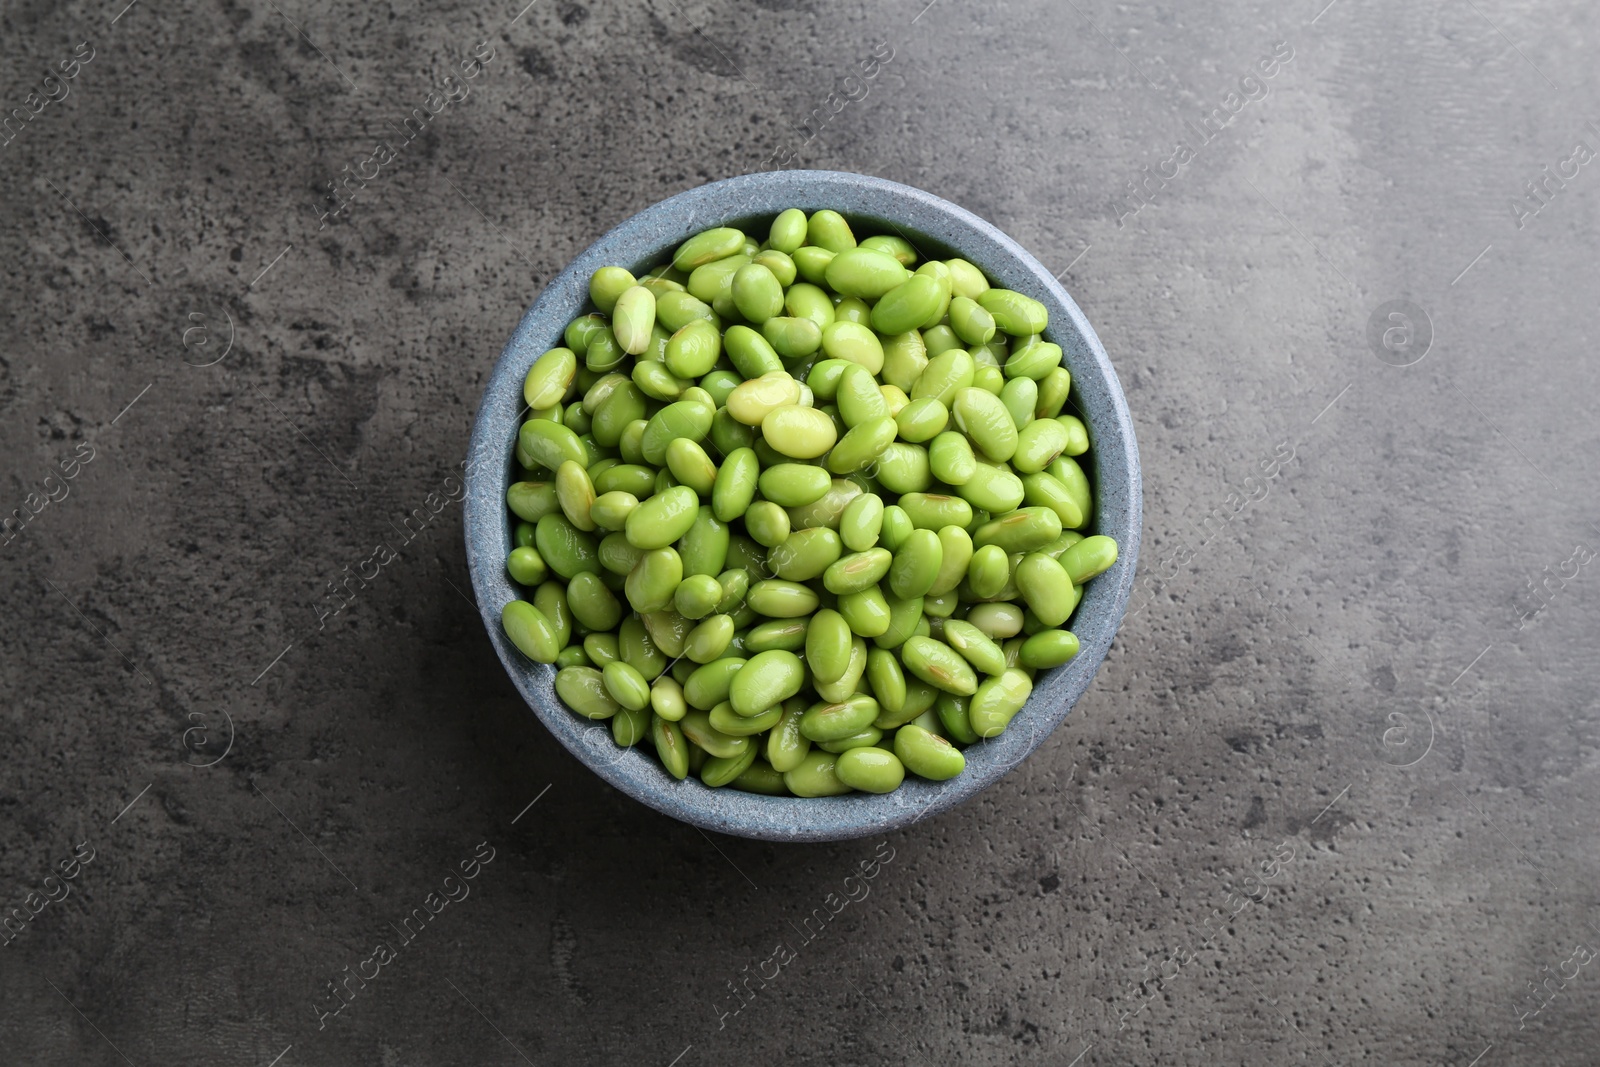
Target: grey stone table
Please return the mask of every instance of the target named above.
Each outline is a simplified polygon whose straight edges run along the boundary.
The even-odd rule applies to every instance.
[[[12,921],[0,950],[0,1060],[7,1064],[950,1063],[1511,1065],[1596,1063],[1600,760],[1596,467],[1596,22],[1590,5],[1500,0],[1113,3],[523,0],[418,5],[70,0],[0,10],[3,511],[32,517],[2,538],[0,892]],[[970,805],[883,840],[793,848],[708,836],[616,796],[542,733],[501,674],[467,594],[455,477],[484,373],[541,284],[607,227],[663,196],[723,176],[787,164],[862,171],[924,187],[986,216],[1056,269],[1100,331],[1126,385],[1145,456],[1147,539],[1133,611],[1088,697],[1034,757]],[[438,917],[407,934],[406,916],[432,902]]]

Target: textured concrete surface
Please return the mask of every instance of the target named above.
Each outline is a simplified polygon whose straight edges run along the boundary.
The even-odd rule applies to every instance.
[[[1544,1065],[1593,1063],[1600,974],[1597,725],[1596,423],[1596,16],[1592,5],[1499,0],[1156,4],[668,0],[430,5],[64,2],[8,4],[0,13],[0,106],[19,109],[0,151],[0,419],[7,509],[40,510],[3,548],[0,893],[31,918],[0,947],[0,1060],[8,1064],[923,1063]],[[605,228],[664,195],[713,178],[790,162],[901,179],[975,209],[1058,269],[1117,361],[1139,429],[1148,496],[1140,595],[1104,670],[1067,724],[1006,781],[961,809],[880,842],[786,848],[700,834],[616,796],[544,736],[502,675],[468,598],[453,481],[484,373],[539,286]],[[329,593],[386,540],[399,554],[344,600]],[[372,177],[345,208],[323,197],[346,165]],[[433,115],[409,141],[400,124],[440,86]],[[409,940],[398,928],[429,900],[441,911]],[[865,82],[859,64],[879,49],[893,55]]]

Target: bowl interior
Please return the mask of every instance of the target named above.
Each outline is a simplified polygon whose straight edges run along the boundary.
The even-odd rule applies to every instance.
[[[1130,596],[1142,525],[1141,486],[1136,444],[1124,396],[1103,347],[1078,307],[1046,268],[999,230],[965,210],[915,188],[873,177],[828,171],[787,171],[743,176],[701,186],[645,209],[597,240],[554,280],[524,316],[493,369],[474,427],[466,473],[464,520],[471,578],[486,628],[509,677],[542,722],[563,745],[610,784],[661,812],[706,829],[753,838],[796,841],[849,839],[901,827],[957,804],[997,781],[1044,741],[1087,688],[1111,644]],[[514,441],[523,416],[522,381],[535,358],[560,343],[567,322],[587,310],[587,279],[599,266],[622,265],[638,273],[666,260],[682,240],[714,225],[733,225],[760,236],[778,211],[835,209],[849,218],[859,237],[871,232],[902,235],[929,258],[963,257],[978,266],[993,283],[1041,300],[1050,312],[1046,338],[1060,345],[1073,380],[1070,403],[1087,425],[1091,441],[1089,472],[1096,498],[1091,531],[1116,538],[1120,556],[1111,570],[1091,581],[1068,626],[1080,639],[1080,653],[1069,664],[1038,674],[1030,701],[1001,736],[967,747],[965,772],[939,784],[908,775],[901,788],[887,795],[852,794],[827,798],[776,798],[672,779],[648,749],[619,749],[607,724],[586,721],[563,706],[553,692],[554,667],[529,662],[505,637],[499,621],[503,605],[521,595],[503,566],[512,545],[512,521],[503,499],[515,466]]]

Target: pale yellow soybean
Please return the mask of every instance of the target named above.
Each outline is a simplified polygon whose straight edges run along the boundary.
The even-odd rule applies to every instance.
[[[732,417],[745,425],[759,426],[767,415],[780,408],[798,404],[801,398],[801,385],[785,371],[777,370],[741,383],[728,395],[726,407]]]
[[[822,456],[833,447],[838,438],[837,431],[832,419],[818,409],[793,404],[769,411],[761,421],[762,437],[776,450],[783,455],[795,459],[812,459]]]
[[[652,683],[650,703],[654,713],[669,722],[676,722],[682,719],[688,708],[683,696],[682,686],[669,675],[663,674]]]
[[[1032,682],[1022,670],[1008,669],[1001,674],[984,682],[974,694],[967,710],[973,732],[980,738],[991,738],[999,735],[1017,713],[1021,711],[1032,691]]]
[[[541,355],[530,368],[524,382],[524,398],[529,407],[535,409],[549,408],[563,400],[576,374],[578,363],[576,354],[568,348],[554,348]]]
[[[561,509],[573,526],[584,531],[594,531],[598,526],[590,514],[597,498],[593,485],[584,467],[570,459],[561,464],[556,473],[556,492]]]
[[[884,363],[884,350],[877,334],[868,326],[837,318],[822,333],[821,347],[829,358],[844,359],[860,365],[875,376],[882,371]]]
[[[623,292],[617,300],[612,313],[612,327],[615,338],[624,351],[632,355],[638,355],[645,352],[650,342],[651,330],[655,323],[656,299],[651,290],[643,286],[636,285]]]
[[[1024,621],[1024,612],[1013,603],[986,603],[974,605],[967,613],[966,620],[976,626],[992,639],[1001,640],[1010,638],[1021,632]]]

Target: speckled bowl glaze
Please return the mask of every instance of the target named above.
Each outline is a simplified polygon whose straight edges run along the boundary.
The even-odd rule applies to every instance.
[[[663,813],[703,828],[750,838],[789,841],[843,840],[903,827],[956,806],[996,782],[1040,745],[1068,714],[1102,663],[1128,604],[1143,524],[1141,478],[1133,427],[1121,387],[1103,347],[1077,305],[1046,268],[1005,234],[972,213],[918,189],[870,176],[829,171],[786,171],[748,175],[701,186],[646,208],[601,237],[554,279],[524,316],[494,367],[473,428],[463,518],[471,578],[486,629],[509,676],[540,721],[567,749],[611,785]],[[855,794],[813,799],[769,797],[670,778],[646,745],[629,751],[615,746],[607,724],[588,721],[566,709],[553,694],[554,667],[528,662],[507,639],[499,622],[503,605],[520,595],[503,566],[512,545],[512,521],[503,498],[514,467],[514,444],[523,411],[522,382],[533,360],[560,341],[567,322],[587,310],[587,279],[601,265],[623,265],[639,274],[665,260],[685,238],[716,225],[735,225],[763,237],[772,217],[789,207],[839,210],[863,235],[874,230],[902,234],[928,255],[966,257],[996,284],[1041,300],[1050,311],[1047,338],[1059,344],[1073,378],[1072,401],[1082,413],[1092,441],[1090,474],[1097,494],[1093,531],[1115,538],[1121,549],[1115,567],[1090,583],[1070,625],[1081,641],[1080,654],[1065,666],[1040,674],[1029,702],[1000,737],[966,748],[966,771],[943,784],[908,776],[902,788],[888,795]]]

